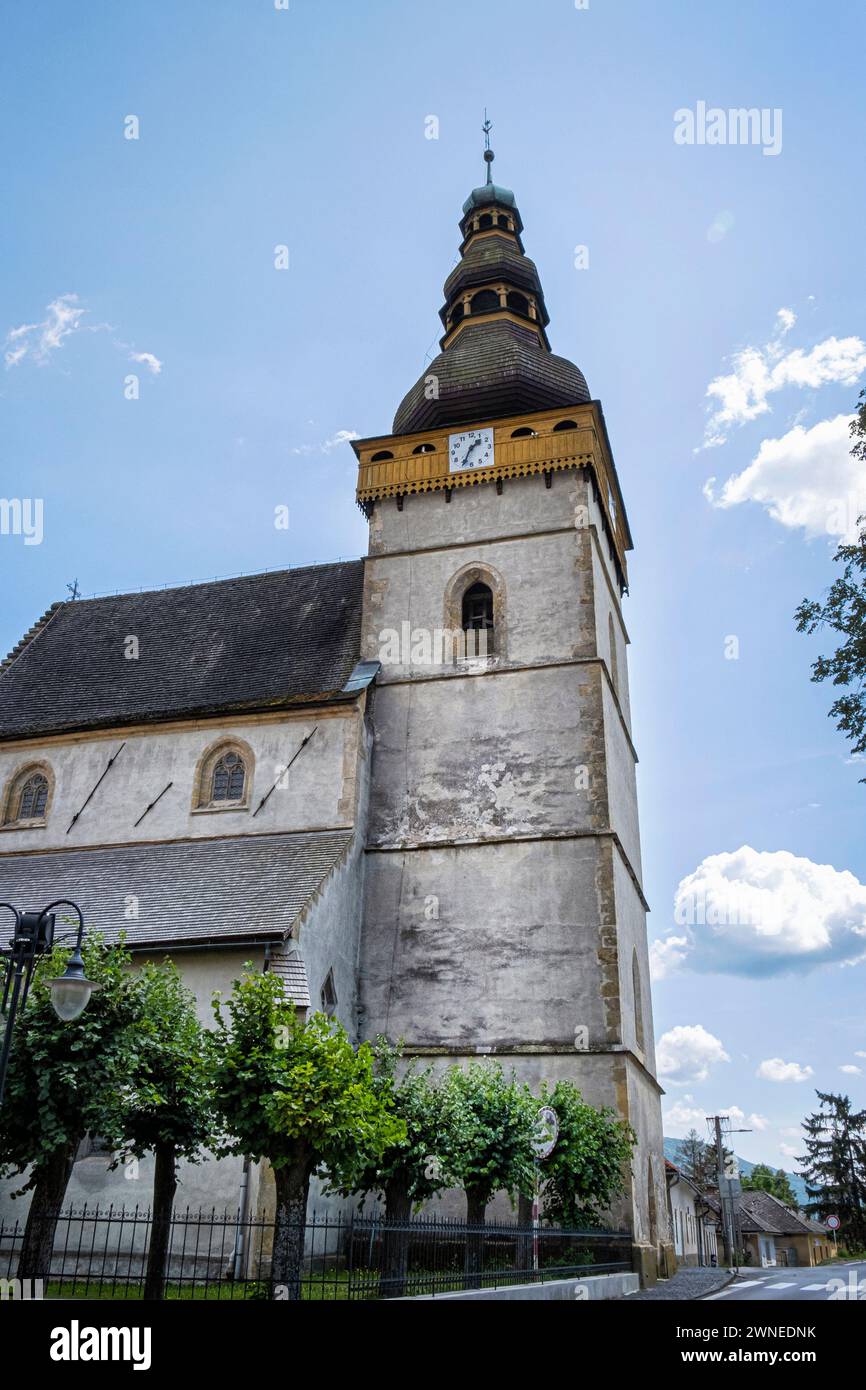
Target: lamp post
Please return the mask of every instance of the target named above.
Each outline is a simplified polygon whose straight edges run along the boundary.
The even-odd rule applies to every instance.
[[[47,981],[56,1014],[64,1021],[73,1021],[80,1016],[98,985],[86,978],[81,952],[85,929],[82,912],[78,905],[69,900],[56,900],[40,911],[22,911],[7,903],[0,903],[0,907],[8,909],[14,916],[14,930],[8,949],[2,953],[7,957],[1,1011],[6,1022],[0,1058],[0,1107],[3,1101],[14,1026],[18,1009],[25,1005],[37,959],[51,951],[55,944],[56,916],[53,909],[64,905],[73,908],[78,918],[76,940],[63,975]]]

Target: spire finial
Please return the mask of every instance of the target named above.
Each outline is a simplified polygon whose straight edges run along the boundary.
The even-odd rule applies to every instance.
[[[492,128],[492,124],[488,117],[486,107],[484,113],[484,122],[482,128],[485,138],[485,142],[484,159],[487,165],[487,173],[486,182],[489,186],[492,182],[492,171],[491,167],[495,156],[490,146],[490,132]]]

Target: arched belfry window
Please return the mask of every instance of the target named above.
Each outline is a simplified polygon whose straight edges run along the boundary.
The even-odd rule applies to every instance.
[[[244,809],[249,803],[253,769],[253,755],[248,746],[240,740],[225,740],[207,750],[200,761],[196,776],[195,797],[195,808],[201,810]]]
[[[490,587],[483,583],[475,583],[464,593],[462,607],[462,627],[464,631],[486,631],[492,636],[494,626],[493,603],[493,594]]]
[[[568,430],[573,430],[577,428],[576,422],[572,420],[564,420],[557,423],[553,428],[553,432],[562,432]]]
[[[471,659],[495,657],[500,663],[507,655],[507,616],[504,585],[501,575],[490,565],[474,562],[465,566],[454,574],[448,584],[444,596],[444,628],[453,635],[455,659]]]
[[[53,787],[53,777],[49,766],[41,764],[32,764],[19,770],[9,782],[3,804],[3,825],[26,827],[45,824]]]
[[[639,963],[636,949],[633,949],[632,962],[632,976],[635,1034],[638,1047],[643,1052],[645,1047],[642,994]]]
[[[490,289],[482,289],[475,294],[471,301],[471,312],[474,314],[498,309],[500,305],[499,295],[494,291]]]

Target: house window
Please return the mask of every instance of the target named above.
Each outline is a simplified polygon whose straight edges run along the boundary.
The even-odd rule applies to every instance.
[[[3,808],[3,824],[11,826],[27,827],[45,824],[54,779],[48,766],[31,766],[19,771],[12,779],[8,786]]]
[[[321,1001],[321,1010],[329,1017],[333,1017],[336,1012],[338,999],[333,974],[333,970],[330,970],[323,984],[320,997]]]
[[[207,750],[200,760],[195,781],[194,810],[217,810],[246,809],[251,791],[254,761],[252,752],[246,743],[239,740],[223,740]]]

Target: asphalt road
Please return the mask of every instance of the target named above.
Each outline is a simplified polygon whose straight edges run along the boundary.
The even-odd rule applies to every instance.
[[[866,1301],[866,1261],[855,1261],[810,1269],[782,1267],[742,1270],[736,1280],[718,1293],[709,1296],[704,1301],[760,1302],[781,1301],[803,1302],[814,1301]]]

